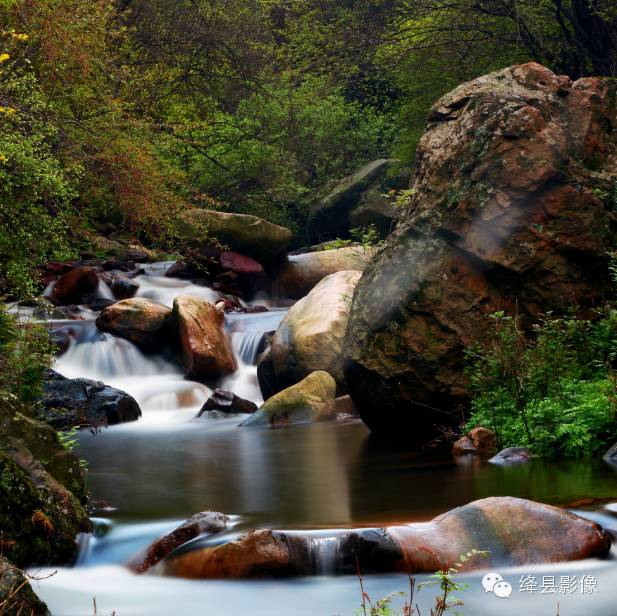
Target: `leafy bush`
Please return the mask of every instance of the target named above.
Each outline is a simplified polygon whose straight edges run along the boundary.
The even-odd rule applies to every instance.
[[[571,315],[560,319],[548,314],[527,333],[523,330],[519,319],[506,316],[501,312],[492,315],[494,333],[490,342],[483,347],[468,350],[467,355],[470,362],[468,373],[473,394],[472,413],[467,428],[482,425],[496,430],[499,447],[530,446],[537,454],[571,456],[600,454],[617,439],[617,383],[611,370],[617,348],[617,310],[608,308],[593,322]]]
[[[0,57],[0,157],[0,274],[6,279],[6,285],[15,296],[20,297],[34,294],[36,287],[34,268],[45,260],[67,258],[70,254],[67,241],[68,209],[75,195],[70,176],[53,154],[59,133],[44,120],[45,104],[35,76],[27,64],[14,62],[12,58],[13,49],[21,43],[20,35],[9,32],[0,37],[0,51],[6,50]],[[78,170],[72,169],[75,176]]]
[[[52,366],[54,347],[48,331],[44,326],[32,323],[18,325],[14,317],[6,311],[5,307],[0,304],[0,391],[1,401],[5,403],[17,403],[25,405],[33,405],[42,395],[43,381],[46,371]]]

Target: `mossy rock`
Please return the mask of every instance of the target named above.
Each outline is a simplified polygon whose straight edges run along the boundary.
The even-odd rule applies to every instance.
[[[57,564],[70,562],[76,554],[76,534],[92,529],[87,513],[76,497],[57,481],[19,440],[9,437],[8,441],[0,446],[0,524],[4,553],[18,566]]]
[[[192,209],[182,214],[176,222],[176,230],[181,239],[186,241],[195,248],[207,248],[213,244],[213,240],[235,252],[251,257],[260,262],[269,261],[283,252],[291,242],[293,235],[289,229],[272,223],[255,216],[201,209]]]
[[[37,597],[23,572],[4,557],[0,555],[0,613],[4,616],[51,616],[47,606]]]
[[[335,418],[336,382],[332,376],[324,371],[316,371],[298,383],[282,391],[268,399],[259,410],[242,423],[241,426],[270,426],[274,427],[292,424],[307,423]]]

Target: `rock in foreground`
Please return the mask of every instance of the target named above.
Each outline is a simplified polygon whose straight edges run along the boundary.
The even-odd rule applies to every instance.
[[[21,570],[12,565],[5,557],[0,555],[0,613],[4,616],[52,616],[45,605],[34,593],[28,580]]]
[[[488,315],[500,310],[536,318],[540,312],[562,311],[567,302],[586,308],[601,301],[610,285],[607,255],[614,246],[615,220],[609,196],[617,180],[616,146],[617,109],[614,104],[617,86],[612,79],[587,78],[574,82],[534,63],[504,69],[462,85],[433,105],[427,131],[419,142],[411,203],[397,229],[364,272],[353,301],[345,345],[347,384],[364,420],[374,433],[403,440],[418,449],[439,436],[441,427],[458,425],[457,406],[468,402],[464,349],[488,339]]]
[[[327,420],[335,417],[336,382],[327,372],[319,371],[312,373],[300,382],[282,391],[268,399],[257,412],[252,415],[241,424],[242,427],[251,426],[265,426],[278,427],[293,424]]]
[[[128,565],[135,573],[141,573],[146,571],[169,555],[174,549],[199,536],[206,534],[210,535],[226,531],[229,520],[229,516],[213,511],[205,511],[195,515],[177,528],[157,540],[147,548],[144,554]]]
[[[466,562],[463,569],[506,567],[577,560],[592,557],[605,557],[610,549],[610,537],[598,524],[554,507],[512,497],[493,497],[470,503],[435,518],[431,522],[389,527],[335,532],[336,548],[329,564],[333,573],[354,574],[358,566],[365,573],[379,573],[401,571],[412,573],[432,572],[453,566],[464,553],[474,550],[489,551],[485,557],[476,557]],[[317,574],[325,563],[315,558],[315,533],[287,533],[283,531],[258,530],[224,544],[215,544],[179,554],[162,563],[161,569],[164,574],[189,578],[257,578]]]

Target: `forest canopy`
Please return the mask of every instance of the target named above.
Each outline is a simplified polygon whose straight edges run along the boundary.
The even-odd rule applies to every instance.
[[[514,63],[534,60],[573,78],[589,75],[617,76],[617,8],[612,0],[344,0],[0,0],[0,274],[5,291],[20,298],[37,292],[36,267],[48,259],[68,258],[93,249],[93,236],[127,233],[160,250],[179,251],[172,224],[179,211],[188,207],[207,207],[255,214],[293,229],[300,245],[307,204],[333,181],[373,158],[394,157],[408,170],[430,106],[438,97],[465,80]]]

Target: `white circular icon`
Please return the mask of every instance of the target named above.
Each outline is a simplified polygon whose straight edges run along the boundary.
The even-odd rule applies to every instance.
[[[496,596],[500,598],[507,598],[511,596],[512,592],[512,586],[507,582],[502,580],[497,582],[493,587],[493,591]]]
[[[485,574],[482,580],[482,585],[486,592],[493,592],[496,584],[503,581],[503,577],[499,574],[495,572],[492,572]]]

